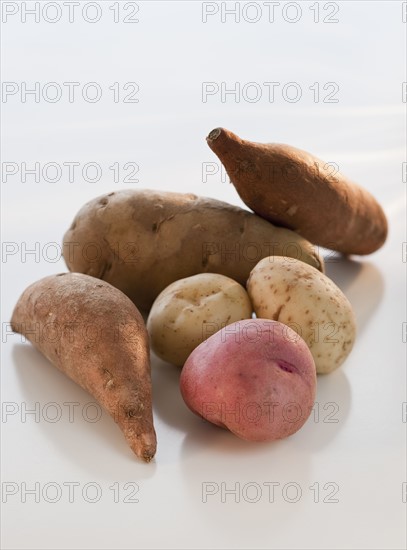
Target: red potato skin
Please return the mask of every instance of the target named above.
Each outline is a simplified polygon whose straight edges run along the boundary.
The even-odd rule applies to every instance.
[[[122,292],[105,282],[87,275],[75,273],[65,273],[44,278],[28,287],[21,296],[13,312],[11,324],[14,331],[22,334],[60,370],[87,391],[102,405],[118,424],[131,448],[137,456],[148,462],[154,457],[156,450],[156,436],[153,424],[149,349],[148,336],[143,319],[135,306]]]
[[[369,254],[380,248],[386,240],[388,228],[387,219],[381,206],[369,192],[350,180],[340,173],[332,174],[332,168],[323,161],[309,153],[291,146],[282,144],[263,144],[243,140],[233,133],[223,128],[217,128],[208,134],[207,143],[224,165],[229,176],[243,202],[258,215],[273,223],[293,230],[315,244],[347,254]]]
[[[250,319],[236,322],[219,331],[197,347],[188,358],[181,373],[180,384],[181,393],[187,405],[194,413],[219,426],[227,428],[240,438],[251,441],[271,441],[287,437],[300,429],[308,418],[314,404],[316,391],[316,370],[312,356],[305,342],[290,328],[278,322],[264,319]]]

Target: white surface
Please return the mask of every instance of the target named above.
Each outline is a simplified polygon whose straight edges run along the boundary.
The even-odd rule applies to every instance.
[[[402,405],[406,400],[405,349],[402,339],[402,324],[406,319],[405,265],[402,261],[402,244],[405,238],[405,193],[401,167],[405,159],[405,106],[400,97],[405,74],[405,32],[401,2],[338,2],[338,24],[313,23],[312,3],[301,2],[303,13],[298,23],[288,23],[281,17],[282,2],[271,24],[264,3],[259,23],[220,21],[220,14],[201,23],[201,2],[139,2],[138,24],[112,23],[111,2],[100,2],[103,16],[99,23],[88,24],[79,17],[70,25],[66,15],[57,24],[22,22],[19,13],[2,25],[3,80],[18,82],[99,82],[103,89],[102,101],[92,104],[82,100],[36,103],[13,95],[3,105],[3,163],[98,162],[104,171],[100,182],[91,184],[78,177],[70,184],[65,177],[56,183],[21,181],[20,174],[2,181],[2,240],[16,243],[18,253],[2,258],[2,326],[4,331],[18,296],[28,284],[46,275],[66,270],[62,260],[54,262],[49,242],[58,242],[82,203],[106,191],[134,185],[207,195],[241,205],[232,186],[222,182],[219,174],[202,181],[202,162],[217,162],[203,139],[212,128],[221,125],[248,139],[290,143],[336,163],[346,173],[372,191],[384,206],[390,221],[390,236],[384,248],[370,257],[328,263],[328,272],[353,303],[360,331],[353,353],[339,371],[318,379],[319,416],[312,415],[303,429],[291,438],[272,444],[249,444],[200,420],[187,410],[178,392],[178,369],[153,360],[154,404],[158,449],[155,461],[148,465],[136,461],[115,423],[105,415],[95,423],[85,421],[81,413],[95,413],[85,405],[94,400],[60,373],[20,337],[3,335],[1,381],[2,403],[15,403],[17,414],[2,416],[2,546],[7,549],[220,548],[327,549],[400,549],[406,546],[405,498],[406,426],[402,418]],[[205,104],[201,98],[202,82],[238,82],[298,82],[304,92],[300,102],[268,101],[266,94],[256,103],[209,97]],[[113,103],[109,85],[134,81],[140,84],[139,103]],[[114,183],[109,165],[132,161],[140,165],[137,184]],[[337,82],[339,103],[314,103],[310,85]],[[24,483],[44,489],[49,481],[60,484],[61,500],[51,504],[52,489],[36,503],[32,494],[23,502]],[[101,490],[101,500],[92,504],[82,498],[83,486],[95,482]],[[220,491],[203,502],[203,483],[216,483]],[[222,495],[222,482],[229,489],[240,483],[240,503],[234,494]],[[137,503],[123,501],[135,488],[124,483],[138,483]],[[32,248],[37,241],[41,257],[25,256],[23,247]],[[24,416],[23,407],[33,408],[37,402],[41,417]],[[323,502],[333,490],[327,483],[337,484],[336,503]],[[57,410],[48,404],[55,402],[63,413],[58,423],[49,421]],[[67,481],[80,484],[70,504]],[[269,482],[277,483],[273,502],[269,502]],[[120,486],[119,502],[114,502],[113,484]],[[77,403],[70,423],[67,403]],[[288,502],[299,488],[302,494],[297,502]],[[13,486],[19,492],[6,496],[4,490]],[[311,486],[321,491],[317,504]]]

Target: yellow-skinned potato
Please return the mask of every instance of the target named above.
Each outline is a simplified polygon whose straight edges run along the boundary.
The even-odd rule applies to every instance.
[[[240,320],[251,318],[252,314],[252,306],[246,290],[237,282],[223,275],[208,273],[203,273],[176,281],[163,290],[154,302],[149,315],[147,323],[151,346],[154,352],[164,360],[179,366],[183,365],[190,354],[196,347],[213,334],[225,326]]]
[[[247,284],[247,289],[257,317],[266,318],[278,321],[291,327],[305,340],[312,353],[318,374],[331,372],[342,364],[352,349],[356,331],[355,319],[351,305],[345,296],[332,280],[312,267],[296,260],[271,257],[260,261],[252,271]]]
[[[292,256],[323,270],[323,260],[308,241],[288,229],[277,227],[250,212],[217,200],[185,194],[147,190],[122,190],[101,196],[87,203],[79,212],[64,237],[63,251],[65,260],[70,271],[81,272],[104,280],[123,291],[140,309],[148,310],[159,293],[170,284],[179,279],[205,272],[223,274],[245,285],[250,272],[260,259],[272,255]]]

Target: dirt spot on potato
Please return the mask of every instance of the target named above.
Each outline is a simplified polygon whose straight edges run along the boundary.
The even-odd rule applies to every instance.
[[[279,317],[281,312],[284,307],[284,305],[281,305],[277,310],[275,314],[274,314],[272,318],[274,321],[278,321]]]
[[[108,262],[106,262],[102,265],[98,278],[99,278],[103,280],[105,275],[110,271],[112,267],[112,263]]]

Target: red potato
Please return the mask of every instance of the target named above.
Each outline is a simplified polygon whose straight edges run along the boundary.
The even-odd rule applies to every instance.
[[[13,312],[11,324],[14,331],[22,334],[60,370],[96,398],[118,424],[133,452],[148,463],[154,457],[156,450],[156,436],[153,424],[150,367],[148,337],[143,318],[133,303],[122,292],[105,282],[84,274],[73,273],[49,276],[29,286],[22,294]]]
[[[189,408],[196,414],[217,425],[228,429],[242,439],[253,441],[271,441],[289,436],[301,428],[309,416],[315,400],[316,388],[316,369],[311,353],[302,338],[290,328],[278,322],[264,319],[249,319],[234,323],[217,332],[197,347],[188,358],[181,373],[180,387],[183,398]]]

